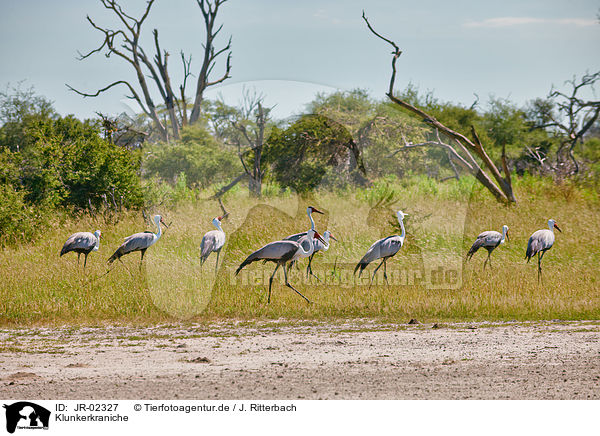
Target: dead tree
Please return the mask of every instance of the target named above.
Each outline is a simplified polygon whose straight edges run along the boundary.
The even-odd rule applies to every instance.
[[[209,87],[222,82],[230,77],[231,65],[231,36],[227,45],[219,50],[215,50],[214,41],[217,36],[222,29],[223,25],[216,27],[216,19],[219,7],[228,0],[196,0],[197,3],[201,10],[204,20],[206,32],[204,47],[204,56],[202,66],[199,73],[193,107],[191,113],[189,120],[190,124],[197,122],[200,116],[204,90]],[[226,72],[219,78],[214,80],[210,80],[210,76],[216,64],[217,57],[229,50],[226,63]]]
[[[249,179],[249,191],[252,196],[257,197],[261,197],[262,193],[262,179],[266,170],[262,166],[262,155],[265,142],[265,131],[269,119],[269,115],[272,108],[266,108],[263,106],[264,96],[244,91],[244,102],[239,112],[240,118],[233,117],[230,122],[233,128],[238,131],[241,136],[237,139],[238,155],[244,170]],[[247,164],[246,160],[248,155],[252,155],[252,162]],[[253,117],[254,119],[252,123],[247,122]]]
[[[512,187],[511,178],[506,159],[504,147],[502,153],[502,162],[504,178],[485,150],[474,128],[471,128],[472,139],[445,126],[434,117],[394,95],[394,87],[396,75],[396,61],[401,56],[402,52],[396,43],[384,37],[375,31],[369,22],[363,10],[362,17],[368,28],[375,36],[393,46],[392,71],[387,96],[395,104],[419,116],[427,123],[437,130],[437,141],[430,141],[420,144],[411,144],[405,143],[405,147],[428,146],[440,146],[445,148],[453,160],[476,177],[479,182],[491,192],[498,201],[506,203],[517,203]],[[494,181],[478,163],[473,156],[473,154],[479,157],[488,171],[492,174]],[[440,139],[439,131],[451,140],[445,142]]]
[[[215,28],[218,8],[228,0],[196,0],[204,18],[206,33],[207,31],[203,63],[200,69],[192,113],[189,117],[185,91],[187,80],[191,75],[191,56],[187,57],[181,52],[184,74],[178,96],[174,92],[168,69],[169,52],[161,48],[157,29],[153,29],[154,54],[149,56],[140,44],[143,25],[150,12],[155,0],[148,0],[144,11],[139,18],[134,17],[123,10],[122,6],[115,0],[100,0],[103,6],[114,14],[120,22],[120,27],[115,29],[100,26],[87,15],[87,20],[92,27],[103,34],[103,40],[100,46],[84,54],[79,53],[79,59],[83,60],[96,53],[103,52],[107,58],[115,55],[131,65],[136,74],[137,86],[126,80],[117,80],[93,93],[82,92],[69,85],[69,89],[85,97],[95,97],[118,85],[126,86],[130,93],[127,97],[136,101],[145,114],[150,117],[163,140],[169,140],[169,126],[175,139],[179,139],[179,129],[188,122],[193,123],[197,121],[204,91],[210,86],[220,83],[230,77],[231,65],[231,37],[223,49],[215,50],[214,42],[223,25]],[[225,72],[219,79],[210,80],[210,76],[216,64],[217,57],[228,51]],[[160,97],[161,104],[166,109],[168,120],[160,117],[159,106],[153,101],[157,90]],[[152,83],[156,89],[153,93]]]
[[[576,77],[565,82],[572,87],[570,94],[552,88],[548,96],[549,105],[539,109],[545,113],[538,114],[547,121],[533,127],[535,128],[555,128],[561,135],[560,145],[557,151],[555,168],[564,167],[568,158],[574,166],[570,173],[577,174],[580,166],[573,152],[577,143],[582,142],[585,134],[589,131],[600,116],[600,101],[582,99],[578,94],[586,87],[592,87],[600,78],[600,71],[593,74],[584,74],[578,82]],[[554,107],[558,107],[558,115],[553,111]]]

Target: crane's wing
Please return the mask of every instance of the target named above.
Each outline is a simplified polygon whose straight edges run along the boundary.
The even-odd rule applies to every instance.
[[[151,232],[144,232],[138,233],[128,236],[125,240],[117,250],[113,254],[108,260],[108,263],[110,263],[124,255],[132,252],[146,249],[151,246],[154,241],[155,234]]]
[[[61,250],[60,256],[61,256],[71,251],[78,250],[92,250],[95,245],[97,241],[96,236],[89,232],[77,232],[69,237],[63,246]]]
[[[306,236],[307,236],[307,232],[301,232],[303,233],[299,233],[288,236],[282,240],[294,241],[297,242],[302,238]]]
[[[539,252],[543,250],[549,249],[553,245],[554,241],[554,233],[547,229],[543,229],[537,231],[533,233],[529,239],[525,257],[528,261]]]
[[[354,272],[355,274],[358,269],[359,271],[359,277],[362,272],[368,265],[370,263],[377,259],[390,257],[396,254],[402,245],[402,239],[397,235],[384,238],[373,243],[366,253],[356,266]]]
[[[261,260],[268,260],[285,262],[292,258],[300,246],[297,242],[284,240],[282,241],[276,241],[268,244],[256,251],[250,254],[240,265],[236,271],[236,276],[240,270],[250,263]]]
[[[209,231],[203,236],[200,247],[201,253],[201,262],[203,263],[214,250],[215,252],[216,244],[217,240],[216,239],[215,231]]]
[[[502,239],[502,235],[498,232],[494,231],[484,231],[479,235],[472,245],[467,254],[467,259],[470,259],[479,248],[484,247],[494,247],[498,245]]]

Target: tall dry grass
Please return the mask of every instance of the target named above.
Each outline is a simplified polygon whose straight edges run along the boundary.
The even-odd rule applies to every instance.
[[[155,245],[148,250],[142,272],[138,271],[139,253],[127,256],[106,275],[106,260],[127,234],[154,228],[145,224],[140,214],[131,212],[113,226],[85,217],[61,220],[38,241],[0,251],[0,324],[9,325],[48,323],[100,324],[117,322],[146,324],[179,320],[202,320],[220,318],[280,318],[307,319],[373,317],[404,321],[414,317],[422,321],[572,319],[600,319],[600,240],[600,209],[597,197],[589,192],[530,179],[516,182],[519,205],[507,207],[497,204],[468,179],[440,184],[421,178],[412,181],[351,192],[319,192],[309,199],[288,195],[267,197],[259,202],[249,198],[243,189],[233,193],[225,201],[231,216],[222,224],[228,237],[216,275],[214,254],[201,269],[198,252],[202,235],[212,229],[211,219],[221,213],[215,201],[189,201],[162,214],[172,225]],[[314,303],[309,305],[283,284],[283,274],[279,271],[274,283],[271,304],[267,305],[267,285],[274,265],[254,263],[235,276],[235,268],[252,251],[269,242],[309,228],[305,211],[308,203],[328,212],[325,216],[315,215],[318,231],[331,230],[339,242],[332,242],[330,250],[316,255],[312,267],[324,283],[304,277],[305,260],[299,270],[293,269],[289,280]],[[353,267],[374,240],[397,232],[392,210],[401,209],[407,213],[405,247],[387,264],[392,284],[387,287],[380,274],[370,289],[368,278],[376,265],[370,266],[359,281],[352,274]],[[564,232],[557,234],[555,246],[545,255],[543,283],[538,286],[536,266],[522,260],[529,235],[538,229],[546,227],[547,218],[555,218]],[[76,255],[58,256],[61,246],[72,232],[99,228],[103,233],[100,251],[89,255],[86,277],[76,266]],[[468,264],[463,257],[477,234],[484,230],[499,230],[503,224],[509,225],[511,240],[496,250],[492,257],[493,269],[481,270],[486,251],[479,251]],[[387,196],[385,204],[378,204],[378,197]]]

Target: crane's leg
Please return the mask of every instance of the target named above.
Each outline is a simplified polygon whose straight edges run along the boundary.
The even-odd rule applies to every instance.
[[[85,274],[87,261],[87,257],[89,253],[85,253],[84,256],[84,276]]]
[[[314,253],[310,255],[309,258],[308,264],[306,270],[306,274],[307,278],[309,278],[309,274],[312,274],[311,266],[312,258],[314,255]]]
[[[285,284],[287,286],[293,290],[310,304],[311,303],[309,299],[307,298],[297,290],[288,282],[287,273],[284,267]]]
[[[488,250],[488,255],[484,263],[483,270],[485,271],[486,264],[487,264],[489,260],[490,263],[490,268],[492,267],[491,262],[491,257],[490,259],[491,251]]]
[[[370,282],[369,289],[371,288],[373,281],[377,271],[381,267],[385,260],[385,258],[376,268],[373,274],[372,278]]]
[[[133,278],[133,275],[122,260],[121,257],[118,257],[118,259],[124,267]]]
[[[77,267],[78,266],[79,266],[80,261],[80,257],[81,253],[77,253],[78,255]]]
[[[139,266],[140,272],[141,272],[143,260],[146,249],[142,249],[144,250],[141,250],[141,257]]]
[[[275,269],[270,277],[269,281],[268,300],[268,304],[270,304],[271,291],[272,283],[274,277],[280,265],[278,264],[277,264]],[[285,272],[285,265],[284,267],[284,274]],[[287,278],[287,275],[286,276]],[[287,279],[286,280],[287,282]]]
[[[539,284],[542,278],[542,273],[541,262],[545,253],[545,251],[542,251],[540,256],[540,253],[538,253],[538,284]]]
[[[386,264],[387,259],[385,257],[383,261],[384,269],[384,278],[387,285],[389,286],[389,283],[387,277],[387,262]]]
[[[219,256],[220,254],[220,250],[217,251],[217,256],[215,266],[215,275],[217,274],[218,266]]]
[[[320,282],[322,282],[321,281],[318,276],[315,275],[312,270],[311,264],[314,253],[309,257],[309,262],[307,268],[307,277],[309,277],[309,273],[313,276]]]

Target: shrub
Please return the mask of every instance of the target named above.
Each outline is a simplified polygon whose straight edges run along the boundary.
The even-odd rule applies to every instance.
[[[182,140],[171,144],[159,143],[147,149],[147,153],[143,167],[145,176],[157,176],[166,181],[172,183],[176,182],[181,173],[185,174],[187,187],[197,186],[203,189],[212,184],[228,181],[242,172],[241,165],[232,150],[228,150],[204,129],[192,126],[182,130]]]

